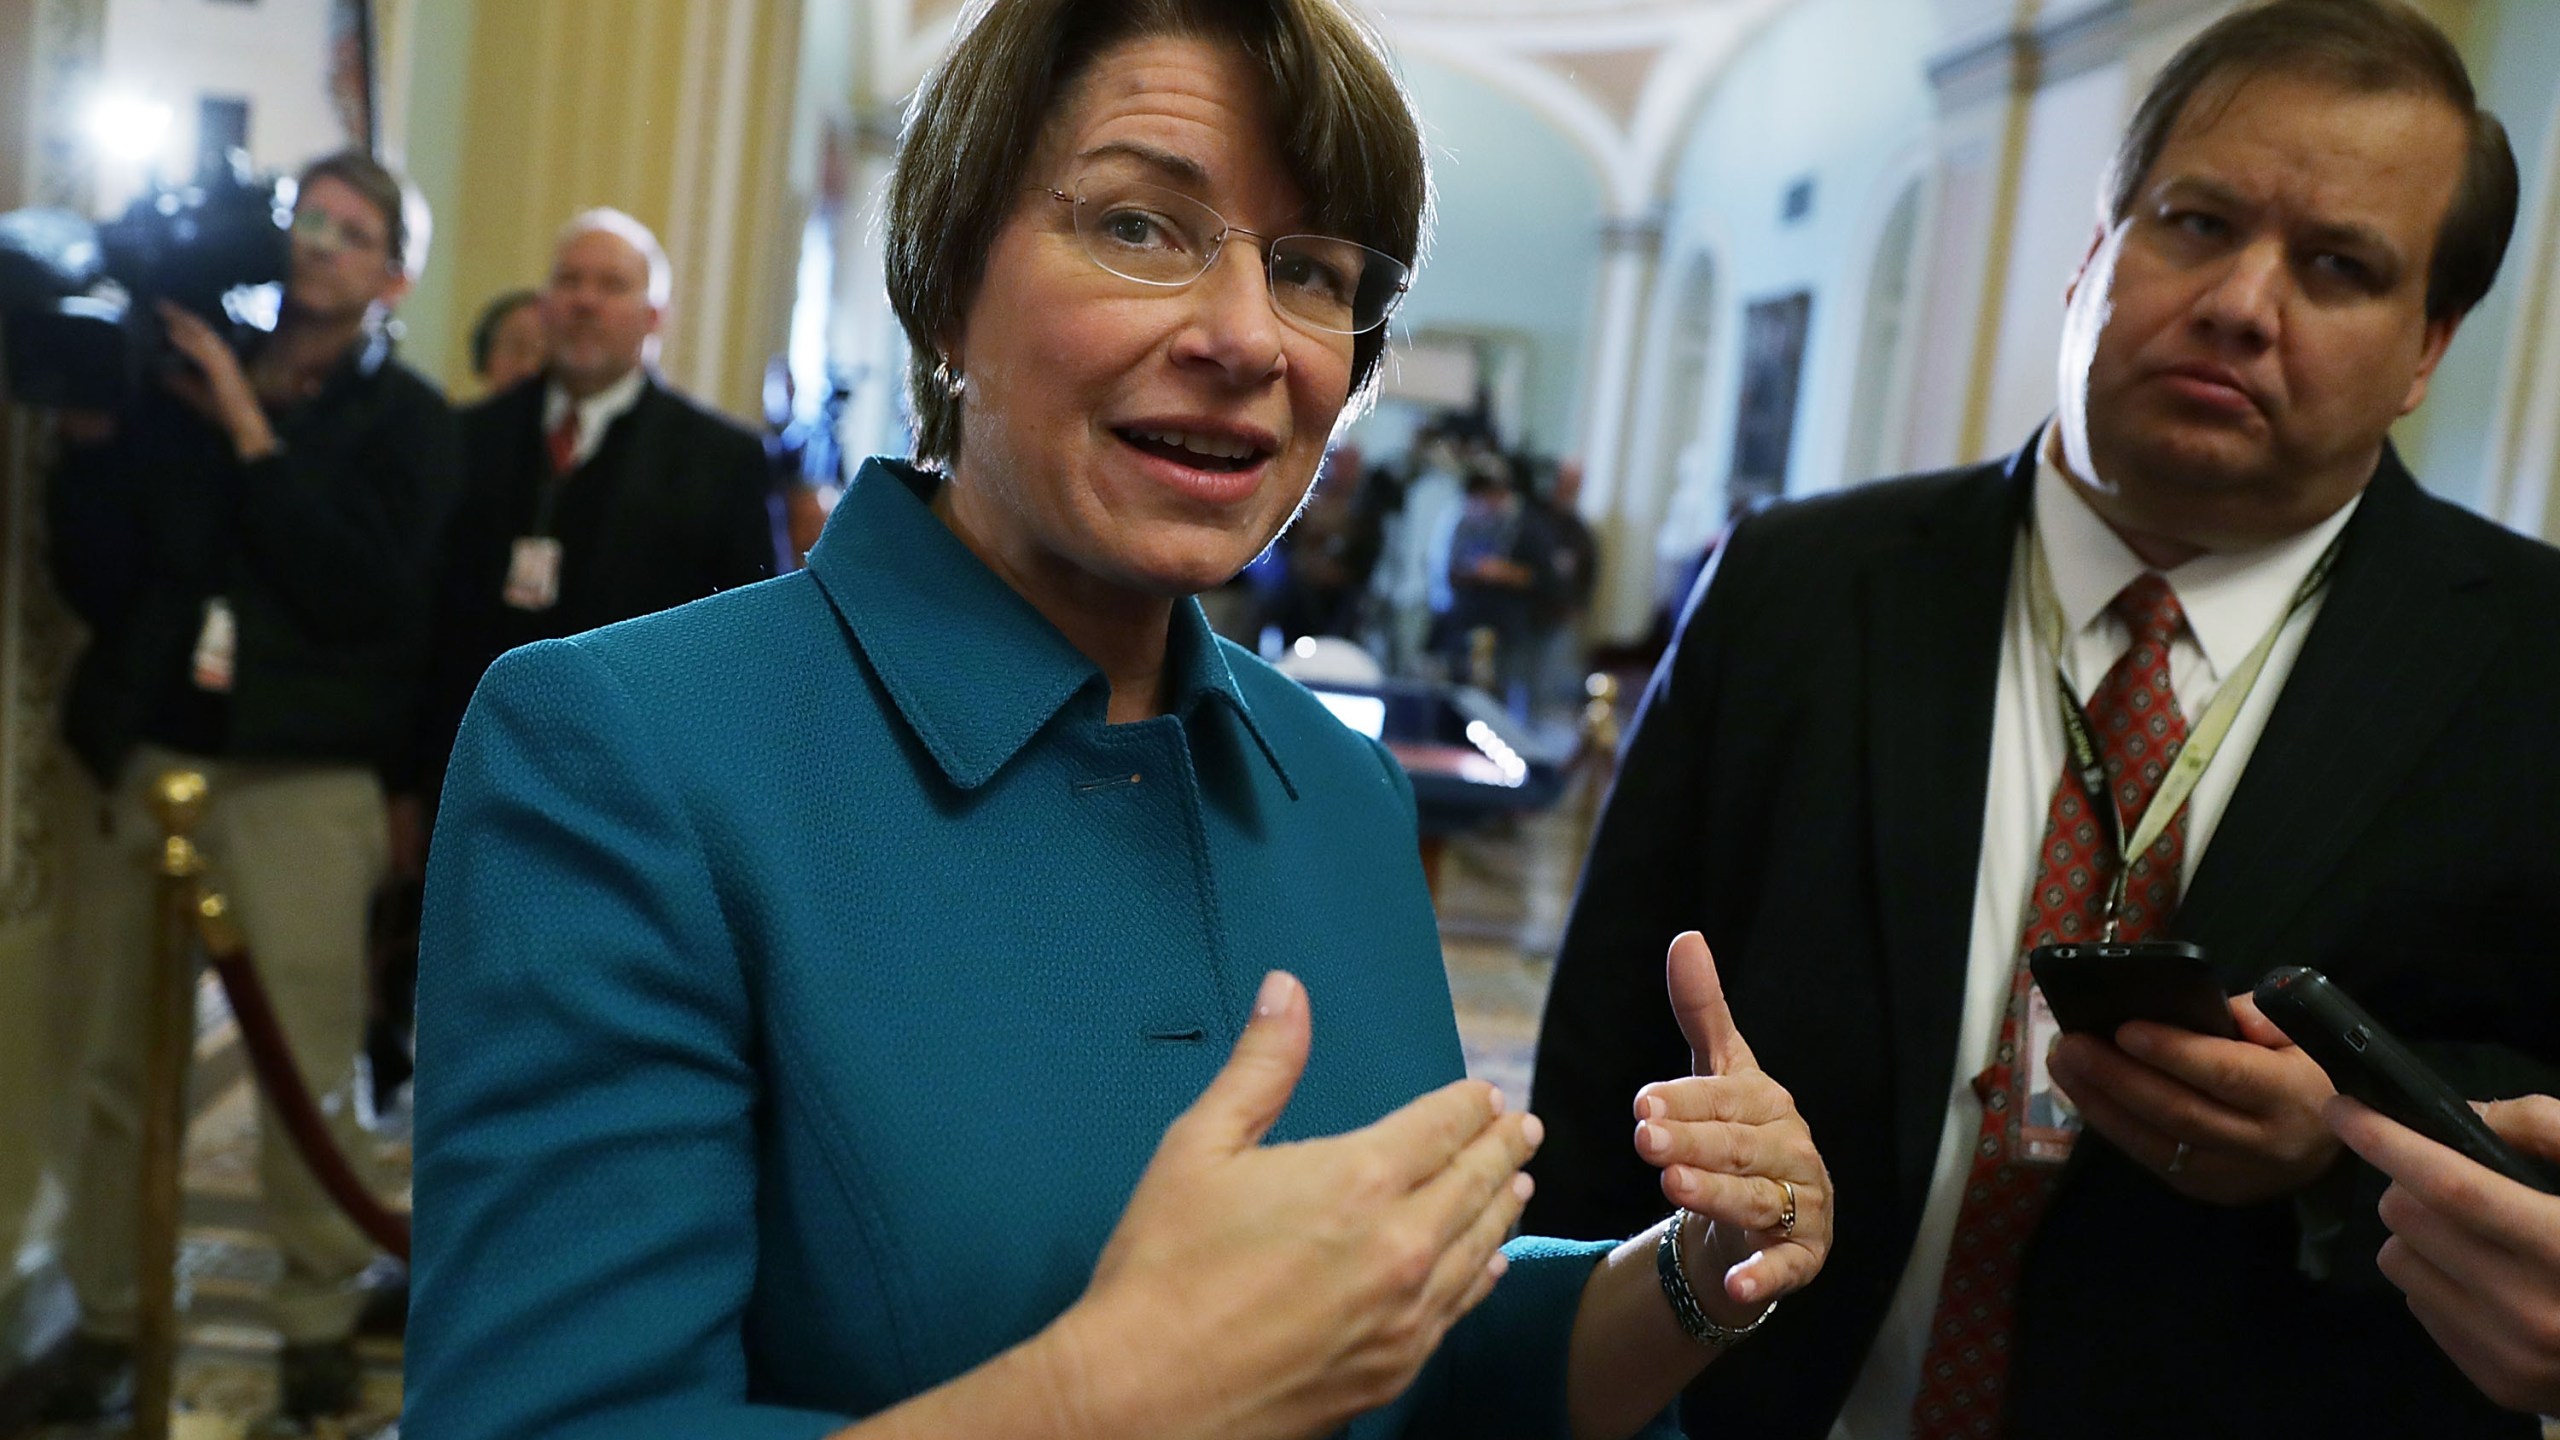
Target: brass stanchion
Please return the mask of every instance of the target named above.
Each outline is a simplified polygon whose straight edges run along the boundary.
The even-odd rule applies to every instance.
[[[206,808],[207,782],[201,773],[174,770],[161,776],[153,788],[153,805],[165,836],[161,854],[158,917],[148,988],[147,1045],[144,1074],[137,1256],[136,1409],[133,1433],[137,1440],[166,1440],[170,1428],[178,1341],[177,1268],[182,1197],[181,1174],[187,1079],[194,1041],[193,979],[196,973],[196,894],[206,863],[191,838]]]
[[[1618,711],[1618,681],[1604,670],[1587,675],[1584,688],[1588,699],[1581,716],[1574,804],[1585,830],[1585,840],[1613,776],[1622,728]]]
[[[1586,752],[1598,759],[1602,769],[1614,768],[1615,756],[1620,740],[1620,724],[1617,711],[1618,683],[1614,676],[1604,671],[1595,671],[1587,677],[1584,686],[1588,699],[1582,713],[1582,736]]]
[[[1467,659],[1466,682],[1473,687],[1499,698],[1498,635],[1493,626],[1477,626],[1467,633]]]

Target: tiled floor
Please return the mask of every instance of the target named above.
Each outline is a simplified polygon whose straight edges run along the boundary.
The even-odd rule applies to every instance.
[[[173,1440],[238,1440],[282,1431],[266,1423],[274,1408],[276,1334],[263,1322],[261,1298],[280,1265],[261,1221],[255,1168],[256,1114],[254,1084],[218,988],[207,986],[200,1003],[193,1117],[186,1142],[185,1221],[178,1266],[184,1342],[177,1377]],[[317,1432],[316,1440],[396,1439],[400,1397],[399,1342],[365,1340],[358,1345],[366,1370],[360,1411]],[[380,1173],[405,1190],[409,1159],[406,1143],[394,1134],[376,1146]],[[101,1440],[120,1431],[59,1425],[35,1430],[33,1440]]]

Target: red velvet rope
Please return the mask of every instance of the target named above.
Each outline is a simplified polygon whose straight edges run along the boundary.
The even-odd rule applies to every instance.
[[[205,936],[207,955],[223,986],[258,1083],[275,1114],[282,1120],[298,1153],[333,1201],[375,1244],[406,1263],[410,1254],[409,1216],[388,1207],[363,1184],[337,1145],[300,1075],[265,988],[246,949],[211,932]]]

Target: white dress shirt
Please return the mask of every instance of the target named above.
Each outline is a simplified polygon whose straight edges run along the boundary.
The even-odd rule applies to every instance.
[[[2091,510],[2059,472],[2049,430],[2034,482],[2032,527],[2022,531],[2013,550],[1963,1005],[1952,1089],[1928,1199],[1907,1268],[1830,1440],[1902,1440],[1910,1431],[1910,1410],[1983,1112],[1971,1082],[1991,1061],[2008,999],[2036,856],[2066,751],[2049,662],[2036,637],[2027,589],[2027,546],[2042,539],[2069,634],[2067,669],[2084,706],[2133,637],[2108,607],[2114,596],[2149,567]],[[2280,621],[2282,632],[2216,756],[2188,800],[2180,892],[2192,879],[2326,594],[2284,618],[2296,590],[2360,503],[2360,497],[2309,531],[2254,551],[2204,555],[2164,573],[2189,622],[2171,645],[2171,680],[2190,725],[2210,703],[2223,680]]]
[[[579,425],[573,468],[584,466],[597,453],[611,424],[635,406],[649,378],[646,365],[636,366],[617,381],[585,399],[573,402],[566,390],[555,380],[547,382],[542,422],[545,437],[555,431],[573,403],[578,407]]]

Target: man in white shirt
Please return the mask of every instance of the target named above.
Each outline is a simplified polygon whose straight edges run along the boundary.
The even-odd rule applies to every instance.
[[[1527,1226],[1544,1234],[1614,1233],[1666,1203],[1625,1142],[1633,1080],[1671,1047],[1636,1004],[1679,929],[1703,929],[1766,1069],[1792,1089],[1832,1164],[1844,1214],[1826,1280],[1689,1396],[1692,1433],[1818,1437],[2533,1433],[2463,1384],[2373,1268],[2379,1183],[2320,1122],[2328,1078],[2241,998],[2235,1040],[2149,1025],[2057,1038],[2020,965],[2024,947],[2102,936],[2197,943],[2235,995],[2276,964],[2322,967],[2481,1096],[2548,1082],[2560,1039],[2560,757],[2547,732],[2560,698],[2560,556],[2423,495],[2386,442],[2496,270],[2516,213],[2514,161],[2442,34],[2393,0],[2279,0],[2217,23],[2168,64],[2127,131],[2101,227],[2071,292],[2057,421],[2009,462],[1868,487],[1745,521],[1702,586],[1646,700],[1559,959],[1532,1100],[1549,1129]],[[2066,758],[2076,729],[2105,760],[2095,787]]]

